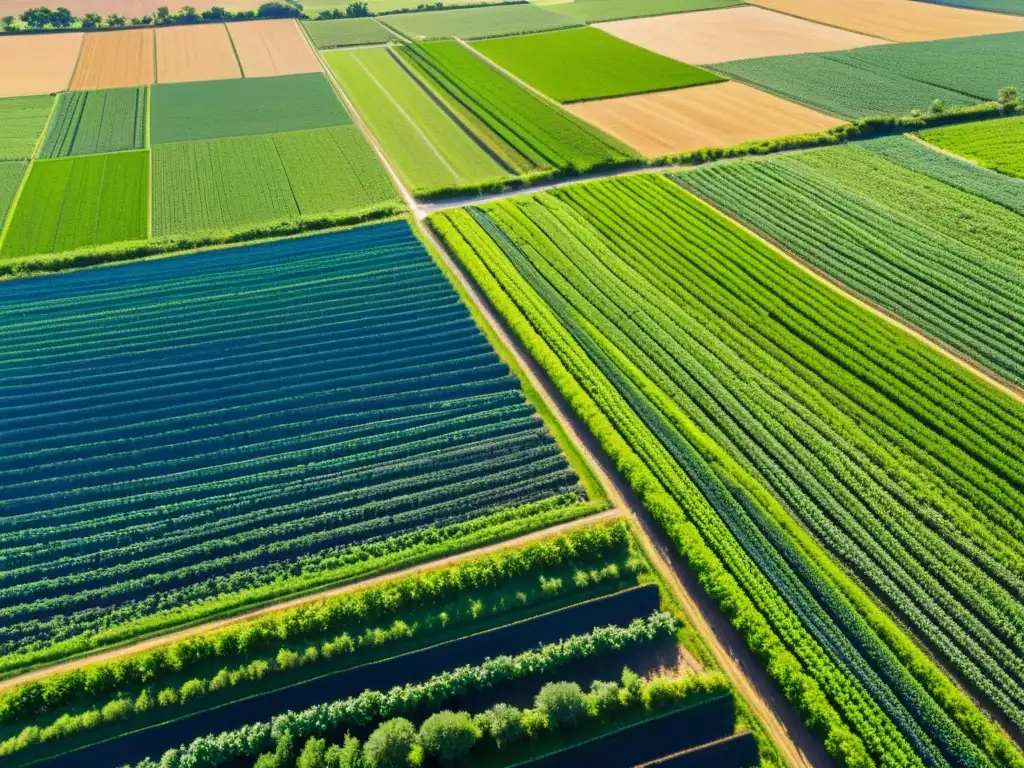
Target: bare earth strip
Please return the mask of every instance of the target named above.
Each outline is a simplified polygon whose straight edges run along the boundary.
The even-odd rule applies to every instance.
[[[825,130],[844,123],[840,120],[737,82],[725,82],[698,87],[566,105],[568,110],[631,146],[649,158],[710,147],[723,147],[750,141]]]
[[[77,67],[70,86],[70,90],[84,90],[132,87],[155,83],[154,29],[139,29],[114,32],[91,33],[85,36]]]
[[[71,79],[83,40],[84,33],[55,34],[20,36],[7,35],[0,37],[0,97],[47,94],[66,89]]]
[[[910,0],[751,0],[755,5],[841,28],[900,42],[909,42],[972,36],[1024,30],[1024,17],[955,8]]]
[[[157,83],[167,83],[241,78],[241,74],[226,27],[222,24],[202,25],[160,28],[156,32]]]
[[[803,53],[834,51],[881,44],[887,41],[750,6],[611,22],[595,26],[626,41],[689,64],[708,64],[743,59]]]
[[[316,72],[321,71],[320,61],[295,21],[291,19],[235,22],[226,25],[229,31],[246,77],[263,77]]]

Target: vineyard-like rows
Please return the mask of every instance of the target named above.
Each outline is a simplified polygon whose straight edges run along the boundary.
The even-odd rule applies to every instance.
[[[1010,176],[1024,178],[1024,154],[1020,151],[1024,140],[1024,117],[1005,120],[969,124],[925,131],[921,134],[924,139],[941,148],[970,159],[985,167]]]
[[[711,166],[681,175],[679,179],[781,243],[809,263],[1013,382],[1024,383],[1024,306],[1020,299],[1024,286],[1024,218],[1006,208],[904,168],[858,146],[850,145],[759,161]]]
[[[661,177],[626,177],[434,216],[431,222],[573,404],[698,574],[841,765],[1017,765],[1019,753],[836,563],[857,576],[956,671],[1016,724],[1024,724],[1024,669],[1020,644],[1020,508],[1024,471],[1020,459],[1024,408],[809,277],[671,182]]]
[[[48,158],[146,148],[146,125],[147,91],[144,87],[108,90],[64,92],[58,98],[57,105],[39,156]]]
[[[574,511],[582,495],[576,475],[512,376],[406,223],[96,271],[75,280],[54,278],[3,287],[0,402],[0,471],[5,513],[0,522],[0,652],[26,652],[175,609],[193,619],[266,589],[285,595],[288,588],[380,566],[380,560],[470,533],[477,521],[512,519],[520,527]]]

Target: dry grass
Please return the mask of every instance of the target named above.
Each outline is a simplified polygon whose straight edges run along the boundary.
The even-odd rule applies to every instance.
[[[166,83],[240,78],[241,74],[226,28],[223,24],[203,25],[159,28],[156,33],[157,82]]]
[[[753,0],[756,5],[842,28],[898,42],[908,42],[971,36],[1020,30],[1024,30],[1024,17],[969,10],[910,0],[785,0]]]
[[[151,28],[110,32],[99,32],[86,34],[77,66],[70,86],[70,90],[85,90],[130,87],[152,84],[155,80],[154,32]]]
[[[66,89],[74,71],[84,35],[80,33],[66,33],[28,36],[0,36],[0,97],[46,94]]]
[[[842,124],[841,120],[792,103],[737,82],[726,82],[693,88],[568,105],[567,109],[649,157],[678,153],[704,148],[729,146],[749,141],[824,130]]]
[[[884,40],[826,26],[751,6],[612,22],[595,26],[627,41],[689,64],[710,64],[748,58],[840,50],[880,44]]]
[[[234,22],[227,25],[239,57],[244,77],[263,77],[316,72],[321,71],[319,60],[296,22],[290,19],[260,21]]]

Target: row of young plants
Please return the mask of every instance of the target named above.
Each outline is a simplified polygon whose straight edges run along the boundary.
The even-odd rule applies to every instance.
[[[577,294],[573,307],[553,316],[550,307],[565,303],[536,271],[536,260],[556,258],[559,250],[546,239],[568,238],[574,215],[544,220],[543,229],[516,231],[516,239],[532,256],[519,256],[514,270],[508,260],[516,247],[493,228],[489,233],[503,246],[504,254],[467,213],[448,213],[430,220],[574,404],[693,564],[711,593],[720,600],[810,724],[824,733],[829,750],[843,762],[860,765],[891,760],[902,741],[903,759],[923,759],[911,754],[910,743],[929,762],[946,760],[956,764],[1020,764],[1017,752],[903,635],[815,548],[812,565],[805,553],[812,544],[763,486],[685,412],[685,399],[675,403],[667,376],[629,356],[630,342],[613,323],[598,322]],[[587,238],[574,254],[605,253],[604,265],[621,258],[607,245],[637,236],[619,231],[605,240],[585,226],[571,235]],[[765,538],[779,549],[769,570],[790,602],[767,601],[775,585],[751,593],[758,571],[768,566]],[[873,703],[886,711],[882,719],[853,714],[848,691],[870,691]],[[657,213],[631,218],[644,233],[642,251],[654,250],[663,234],[651,229]],[[508,205],[489,207],[490,215],[504,214],[503,225],[528,227],[529,218]],[[593,264],[558,284],[567,295],[603,269]],[[787,625],[805,621],[824,646],[809,638],[796,646]],[[761,559],[759,568],[730,547],[734,539],[735,530]],[[649,308],[621,314],[620,327],[637,332]],[[828,616],[814,620],[813,603],[798,599],[801,581]],[[595,296],[603,310],[615,312],[622,299]],[[611,204],[610,211],[624,211],[634,205],[629,194]],[[535,287],[524,281],[523,273],[531,275],[549,301],[541,301]],[[785,563],[798,580],[782,584]],[[793,607],[802,605],[800,618],[782,619]],[[804,554],[786,545],[786,535],[796,538]],[[698,486],[678,479],[681,466]],[[663,188],[643,189],[644,196],[666,194]],[[724,226],[712,217],[707,236]],[[891,734],[895,722],[909,743]],[[545,276],[553,280],[558,273],[549,266]],[[672,207],[673,193],[659,204]],[[599,215],[614,220],[616,216],[606,210]],[[848,653],[849,642],[861,653]],[[688,458],[683,434],[691,444]],[[604,282],[600,291],[616,290]],[[713,517],[707,499],[716,506]]]

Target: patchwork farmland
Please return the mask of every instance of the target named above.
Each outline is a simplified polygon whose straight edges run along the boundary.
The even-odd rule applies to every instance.
[[[780,0],[580,0],[480,3],[231,3],[223,8],[150,8],[144,0],[75,0],[67,10],[11,3],[0,39],[0,761],[11,768],[571,768],[576,766],[705,768],[1020,768],[1024,763],[1024,463],[1024,233],[1022,16],[1002,1],[850,0],[841,4]]]

